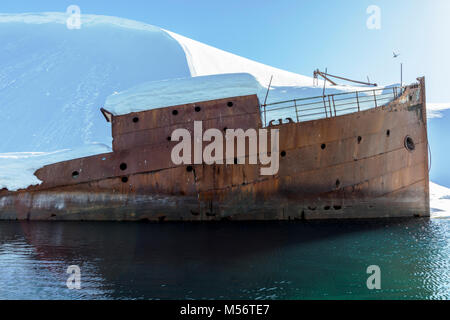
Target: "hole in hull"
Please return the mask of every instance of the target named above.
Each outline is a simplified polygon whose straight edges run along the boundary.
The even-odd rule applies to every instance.
[[[404,143],[405,147],[408,151],[412,151],[415,150],[415,143],[413,139],[409,136],[406,136],[405,139]]]

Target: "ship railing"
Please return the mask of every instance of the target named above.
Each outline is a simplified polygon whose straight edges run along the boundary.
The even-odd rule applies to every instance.
[[[365,90],[332,94],[320,96],[294,99],[290,100],[271,103],[261,105],[261,115],[264,126],[271,125],[273,121],[280,123],[285,119],[289,119],[289,121],[298,122],[334,117],[349,113],[358,112],[370,109],[384,106],[398,98],[404,91],[405,87],[396,86],[394,87]]]

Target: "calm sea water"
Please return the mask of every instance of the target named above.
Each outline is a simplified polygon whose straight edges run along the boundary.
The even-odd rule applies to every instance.
[[[283,223],[238,223],[182,224],[60,222],[0,222],[0,298],[5,299],[450,299],[450,220],[424,219],[403,221],[383,221]],[[378,265],[381,270],[381,290],[369,290],[366,285],[368,265]],[[69,290],[65,283],[69,276],[66,272],[69,265],[78,265],[81,270],[81,290]]]

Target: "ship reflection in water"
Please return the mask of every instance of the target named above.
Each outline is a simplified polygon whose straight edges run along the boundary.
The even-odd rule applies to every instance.
[[[0,222],[0,298],[7,299],[313,299],[450,299],[450,220],[438,219],[416,219],[399,221],[387,221],[280,223],[153,224],[149,223],[50,222]],[[69,290],[66,286],[68,265],[79,265],[81,269],[81,290]],[[369,290],[366,285],[368,265],[378,265],[381,269],[381,290]]]

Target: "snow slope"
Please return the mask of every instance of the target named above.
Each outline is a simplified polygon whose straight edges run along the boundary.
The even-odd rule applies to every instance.
[[[450,189],[432,182],[430,182],[430,204],[432,217],[437,218],[450,218]]]
[[[68,149],[51,152],[20,152],[4,153],[0,154],[0,190],[6,188],[12,191],[28,187],[28,186],[40,184],[42,182],[33,174],[36,170],[46,165],[76,158],[88,156],[94,154],[99,154],[111,152],[111,147],[101,144],[91,144],[72,150]]]
[[[441,118],[443,117],[442,112],[446,110],[450,109],[450,103],[431,103],[427,102],[427,118],[431,119],[436,118]]]
[[[86,144],[96,142],[111,145],[111,130],[99,111],[108,96],[114,92],[124,90],[143,82],[191,76],[184,52],[179,44],[165,32],[158,28],[121,19],[86,15],[82,17],[83,24],[80,30],[67,30],[65,23],[67,16],[61,13],[45,13],[43,14],[0,15],[0,130],[2,138],[0,142],[0,152],[20,152],[25,151],[50,152],[61,149],[81,147]]]
[[[431,213],[432,217],[437,218],[450,218],[450,189],[439,185],[430,181],[430,199]]]
[[[250,73],[263,85],[267,86],[272,75],[274,76],[272,85],[276,87],[285,86],[312,86],[313,82],[313,78],[282,70],[253,61],[213,47],[166,30],[164,30],[181,45],[186,55],[190,71],[192,76],[201,76],[226,73]]]

